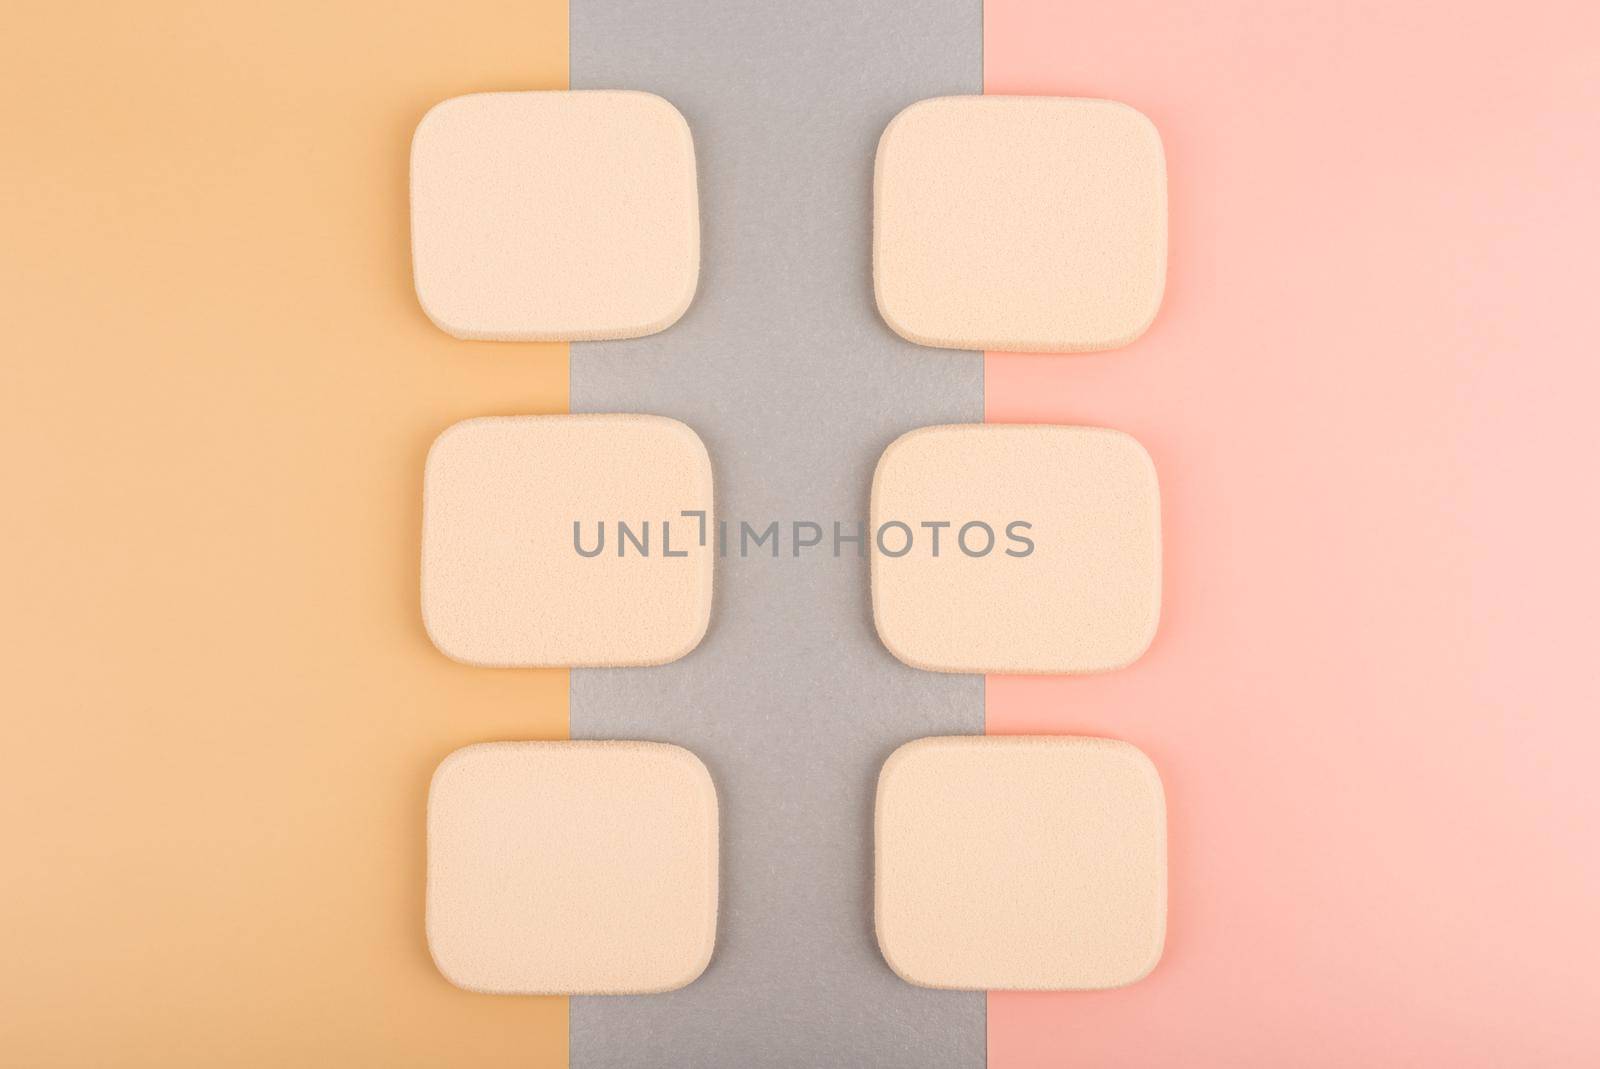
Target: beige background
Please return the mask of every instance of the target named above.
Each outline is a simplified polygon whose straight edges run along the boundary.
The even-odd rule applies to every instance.
[[[4,297],[0,482],[8,494],[0,527],[0,754],[0,912],[6,932],[0,978],[0,1062],[11,1065],[552,1065],[565,1061],[565,1002],[473,996],[453,989],[431,968],[423,938],[423,816],[429,773],[446,752],[482,739],[561,736],[565,731],[566,674],[475,670],[448,662],[425,639],[416,605],[421,473],[426,446],[441,428],[468,415],[562,410],[567,402],[564,347],[455,342],[428,323],[411,294],[405,213],[409,131],[433,101],[468,91],[566,85],[565,4],[522,0],[505,4],[9,4],[0,47],[0,287]]]

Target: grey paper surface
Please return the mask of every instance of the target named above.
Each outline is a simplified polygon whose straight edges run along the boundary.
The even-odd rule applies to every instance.
[[[896,111],[924,96],[981,92],[982,0],[935,0],[886,6],[829,1],[784,6],[626,0],[572,0],[572,87],[651,90],[673,101],[691,123],[699,168],[703,241],[701,286],[689,313],[667,332],[645,339],[572,345],[572,411],[654,412],[682,419],[703,436],[714,463],[718,515],[732,522],[734,553],[718,561],[712,630],[686,659],[658,669],[578,670],[572,674],[571,725],[574,738],[642,738],[683,744],[706,760],[718,787],[722,821],[721,910],[715,959],[699,981],[671,995],[571,1000],[572,1066],[981,1066],[985,1059],[985,996],[916,989],[893,976],[877,951],[872,918],[872,807],[878,768],[893,748],[917,736],[983,731],[983,679],[925,673],[900,665],[880,644],[872,627],[866,558],[814,550],[794,559],[785,529],[781,556],[737,557],[737,521],[823,524],[865,522],[871,474],[882,449],[902,432],[926,424],[982,420],[981,356],[916,347],[897,338],[875,313],[870,274],[871,182],[877,138]]]

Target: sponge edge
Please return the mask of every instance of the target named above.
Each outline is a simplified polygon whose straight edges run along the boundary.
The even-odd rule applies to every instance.
[[[670,418],[626,413],[477,418],[454,424],[430,448],[424,476],[421,594],[423,624],[436,647],[456,661],[484,667],[624,667],[663,664],[684,656],[699,644],[710,623],[714,561],[707,530],[714,530],[712,471],[706,447],[690,427]],[[636,541],[624,544],[620,525],[627,524]]]
[[[1152,323],[1164,293],[1167,250],[1166,166],[1160,136],[1147,116],[1114,101],[1072,98],[973,96],[936,98],[912,104],[889,123],[880,141],[875,169],[874,280],[879,312],[891,328],[912,342],[936,347],[1027,352],[1083,352],[1118,348],[1138,338]]]
[[[962,990],[1096,990],[1124,986],[1144,978],[1158,963],[1165,942],[1167,889],[1165,800],[1159,775],[1141,750],[1117,740],[1063,736],[931,737],[910,742],[890,756],[880,772],[875,809],[875,912],[878,943],[887,963],[899,977],[917,986]]]
[[[437,767],[429,793],[426,922],[429,950],[440,972],[458,988],[490,994],[649,994],[682,988],[702,974],[713,954],[718,908],[718,805],[710,774],[695,754],[674,745],[630,741],[490,742],[455,751]]]
[[[653,94],[627,91],[544,91],[474,94],[445,100],[426,113],[412,138],[411,197],[413,272],[418,300],[433,323],[459,339],[515,341],[576,341],[640,337],[665,329],[680,318],[693,299],[699,271],[699,221],[694,147],[688,124],[672,104]]]
[[[891,443],[878,462],[871,495],[873,613],[879,638],[896,657],[913,667],[931,671],[1015,674],[1078,674],[1115,670],[1138,660],[1154,639],[1161,609],[1161,553],[1159,490],[1153,463],[1141,443],[1119,430],[1041,425],[971,424],[934,426],[912,431]],[[942,535],[927,525],[945,522]]]

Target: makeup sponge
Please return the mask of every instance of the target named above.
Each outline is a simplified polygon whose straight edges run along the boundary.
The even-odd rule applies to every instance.
[[[1123,432],[1097,428],[1032,425],[971,424],[928,427],[908,433],[890,445],[878,462],[871,495],[873,612],[879,637],[893,654],[912,667],[945,672],[1036,674],[1086,673],[1121,668],[1139,657],[1153,639],[1159,615],[1161,576],[1159,497],[1153,464],[1141,444]]]
[[[437,438],[429,452],[424,478],[421,586],[422,614],[428,634],[442,653],[465,663],[493,667],[653,665],[675,660],[696,647],[708,627],[712,594],[712,473],[706,449],[694,431],[676,420],[648,415],[557,415],[476,418],[453,425]]]
[[[654,742],[562,741],[486,743],[457,750],[441,763],[433,777],[428,800],[426,918],[428,947],[441,973],[460,988],[495,994],[617,994],[661,992],[686,986],[703,972],[713,952],[718,904],[718,807],[714,785],[704,764],[686,749]]]
[[[632,338],[664,330],[685,312],[695,292],[699,265],[699,232],[695,158],[689,126],[671,103],[648,93],[603,91],[479,93],[445,100],[427,113],[414,134],[411,158],[411,203],[414,282],[421,305],[438,327],[458,338],[518,341],[551,341]]]
[[[1094,990],[1128,985],[1147,975],[1161,957],[1166,927],[1166,821],[1163,788],[1154,766],[1138,748],[1115,740],[1064,736],[929,737],[906,744],[892,754],[881,770],[876,797],[875,889],[877,939],[887,963],[904,980],[923,987],[971,990]]]
[[[1042,97],[965,96],[922,100],[899,113],[882,134],[875,167],[874,278],[879,311],[891,328],[912,342],[944,348],[1078,353],[1125,346],[1149,328],[1163,297],[1167,249],[1167,202],[1164,154],[1159,134],[1145,115],[1123,104],[1102,100]]]

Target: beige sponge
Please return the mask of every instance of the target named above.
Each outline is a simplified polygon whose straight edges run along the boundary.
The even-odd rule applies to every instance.
[[[559,415],[475,418],[456,424],[440,435],[429,452],[424,479],[421,588],[424,625],[437,648],[457,661],[489,667],[641,666],[671,662],[696,647],[708,627],[712,595],[712,472],[705,446],[692,430],[678,421],[649,415]]]
[[[430,953],[447,980],[471,991],[502,994],[614,994],[659,992],[683,987],[702,974],[713,952],[718,904],[718,803],[710,775],[698,757],[680,747],[648,742],[492,742],[455,751],[435,771],[428,801],[426,926]]]
[[[1098,428],[1033,425],[976,424],[936,426],[911,432],[892,443],[879,460],[872,491],[872,599],[878,635],[893,654],[914,667],[952,673],[1067,674],[1106,671],[1130,664],[1151,644],[1158,623],[1161,586],[1159,497],[1154,467],[1144,447],[1126,433]]]
[[[913,342],[947,348],[1018,351],[1075,352],[1117,348],[1137,338],[1153,322],[1165,288],[1168,201],[1162,140],[1150,120],[1129,106],[1106,100],[1041,97],[966,96],[924,100],[899,113],[882,134],[875,167],[874,276],[879,311],[892,329]]]
[[[970,990],[1082,990],[1112,988],[1136,982],[1152,970],[1162,954],[1166,927],[1166,815],[1161,779],[1145,754],[1127,743],[1107,739],[1058,736],[929,737],[906,744],[889,757],[879,776],[876,805],[876,925],[880,950],[895,973],[918,986]]]
[[[412,252],[416,292],[426,313],[442,330],[464,339],[551,341],[631,338],[664,330],[685,312],[695,292],[699,265],[699,229],[695,157],[690,130],[681,113],[660,97],[636,91],[478,93],[445,100],[426,114],[414,134],[411,161]]]

